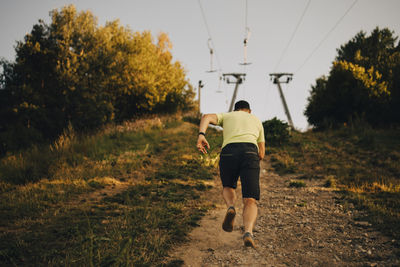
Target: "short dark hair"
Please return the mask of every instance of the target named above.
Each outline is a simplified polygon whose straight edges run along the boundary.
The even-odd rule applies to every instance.
[[[234,107],[234,111],[240,110],[242,109],[246,109],[250,110],[250,106],[248,102],[243,100],[239,100],[241,101],[236,102]]]

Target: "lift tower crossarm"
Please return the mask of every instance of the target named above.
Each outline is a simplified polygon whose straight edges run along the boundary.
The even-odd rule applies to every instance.
[[[239,85],[240,84],[242,83],[246,75],[247,74],[241,73],[226,73],[224,74],[223,75],[224,79],[228,76],[232,76],[237,79],[235,80],[237,81],[231,82],[228,77],[226,80],[228,84],[233,83],[237,84],[235,86],[235,87],[231,102],[229,109],[229,113],[230,112],[234,109],[233,108],[236,98]]]
[[[272,73],[270,74],[269,74],[273,80],[274,83],[277,84],[281,99],[283,105],[289,124],[292,129],[294,129],[294,125],[288,108],[283,92],[281,87],[281,83],[289,83],[292,79],[293,74],[291,73]],[[286,81],[281,81],[280,78],[284,76],[288,76],[287,77]]]
[[[291,79],[293,75],[292,73],[271,73],[269,74],[271,77],[274,76],[277,78],[279,78],[283,76],[289,76]],[[286,82],[281,82],[284,83],[288,83]]]

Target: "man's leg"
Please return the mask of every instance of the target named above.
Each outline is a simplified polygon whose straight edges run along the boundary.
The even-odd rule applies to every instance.
[[[223,230],[227,232],[232,232],[233,230],[234,221],[236,213],[234,206],[234,205],[236,198],[236,193],[234,188],[228,187],[224,187],[223,190],[223,197],[228,208],[222,226]]]
[[[246,144],[246,151],[243,155],[240,167],[240,176],[242,188],[243,204],[244,204],[243,213],[244,234],[243,238],[245,246],[256,247],[252,235],[257,216],[257,205],[256,200],[260,200],[260,188],[259,184],[260,164],[257,147],[254,145]]]
[[[234,206],[236,199],[236,193],[234,188],[228,187],[223,187],[223,193],[222,191],[223,197],[228,208]]]
[[[253,233],[253,229],[256,221],[257,213],[257,207],[256,200],[253,198],[243,198],[244,207],[243,214],[243,219],[244,229],[245,233],[248,232],[251,234]]]
[[[253,198],[243,198],[244,208],[243,213],[243,217],[244,231],[245,233],[243,237],[245,247],[246,246],[255,248],[255,243],[253,239],[253,234],[252,234],[256,219],[257,215],[257,207],[256,200]]]
[[[239,158],[236,153],[235,144],[229,144],[223,148],[221,152],[219,165],[220,169],[220,175],[223,186],[222,194],[226,204],[228,208],[222,225],[222,229],[227,232],[233,232],[234,221],[236,214],[236,212],[234,207],[236,198],[236,194],[235,189],[237,185],[237,181],[239,177],[239,166],[238,162]]]

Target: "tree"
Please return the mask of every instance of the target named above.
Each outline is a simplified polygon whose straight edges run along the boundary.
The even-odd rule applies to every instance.
[[[194,96],[193,91],[186,78],[186,73],[178,61],[174,61],[171,53],[172,45],[166,34],[161,33],[155,43],[150,32],[133,32],[129,28],[121,26],[118,20],[106,23],[105,26],[98,26],[96,17],[89,11],[78,12],[74,5],[50,12],[52,22],[48,25],[41,21],[34,25],[32,31],[16,46],[16,62],[2,61],[1,87],[2,105],[0,109],[0,143],[9,143],[3,146],[3,151],[11,148],[9,136],[14,132],[26,133],[23,138],[27,143],[55,138],[70,122],[75,129],[93,129],[110,121],[128,119],[143,113],[172,112],[192,105]]]
[[[369,37],[363,32],[358,33],[353,39],[338,49],[338,55],[333,63],[329,76],[317,79],[316,85],[312,87],[305,113],[310,124],[319,127],[336,126],[350,122],[355,118],[361,118],[373,125],[387,125],[400,120],[392,114],[398,113],[399,87],[394,74],[400,64],[399,55],[399,46],[395,44],[397,39],[390,30],[375,28]]]

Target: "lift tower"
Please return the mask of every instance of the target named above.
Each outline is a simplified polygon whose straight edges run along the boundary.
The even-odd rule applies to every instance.
[[[233,109],[233,108],[236,98],[239,85],[240,84],[242,83],[246,75],[247,74],[241,73],[225,73],[226,74],[223,74],[224,81],[225,79],[228,84],[236,83],[235,87],[231,102],[230,104],[229,111],[230,113]],[[231,76],[235,78],[237,80],[235,81],[230,81],[229,78],[230,77],[226,78],[227,76]]]
[[[271,75],[271,81],[272,79],[274,84],[277,84],[280,95],[285,112],[289,123],[289,126],[293,129],[294,129],[294,125],[290,114],[289,111],[284,95],[281,87],[281,83],[289,83],[292,79],[293,74],[291,73],[272,73],[268,75]],[[286,80],[280,80],[281,77],[285,77],[286,76],[287,77]]]

